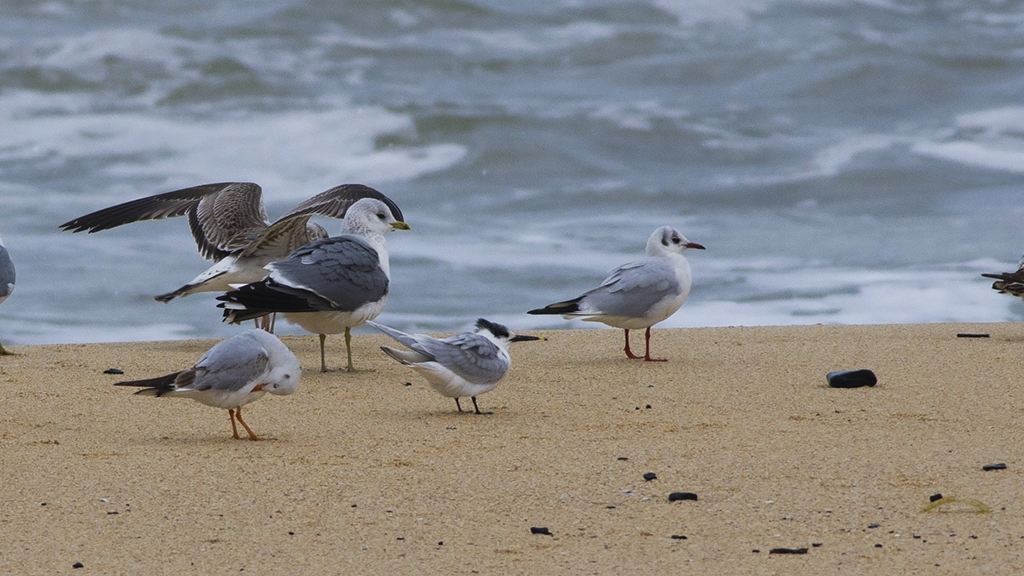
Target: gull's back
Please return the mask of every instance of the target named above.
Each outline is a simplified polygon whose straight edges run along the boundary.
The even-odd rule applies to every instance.
[[[510,363],[508,354],[490,339],[475,333],[461,333],[441,340],[433,339],[419,341],[413,349],[431,356],[440,364],[467,381],[476,384],[491,384],[501,380],[507,371]]]

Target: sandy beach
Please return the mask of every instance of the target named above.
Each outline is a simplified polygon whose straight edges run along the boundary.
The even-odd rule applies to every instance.
[[[227,412],[186,400],[135,396],[113,382],[159,375],[191,366],[214,341],[9,347],[18,355],[0,358],[0,462],[0,572],[7,574],[806,574],[1012,574],[1024,571],[1024,387],[1024,326],[1016,324],[930,324],[926,325],[770,327],[656,330],[652,346],[666,364],[626,360],[619,330],[543,331],[546,341],[514,344],[512,372],[496,390],[477,399],[487,416],[456,412],[455,401],[439,396],[416,374],[381,354],[381,335],[357,334],[353,343],[358,373],[320,373],[316,337],[284,338],[303,363],[303,383],[292,397],[268,396],[245,408],[246,421],[265,441],[232,440]],[[880,379],[874,388],[829,389],[827,371],[869,367]],[[922,512],[934,494],[987,504],[987,514],[957,503]],[[338,337],[328,339],[329,364],[342,366],[344,345]],[[670,492],[694,492],[699,499],[669,502]],[[989,338],[958,338],[957,333],[986,333]],[[1006,470],[983,471],[983,465],[1005,463]],[[778,549],[808,549],[804,554],[770,553]]]

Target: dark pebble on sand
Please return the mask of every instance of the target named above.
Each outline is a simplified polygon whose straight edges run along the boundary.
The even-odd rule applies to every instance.
[[[858,370],[851,370],[828,372],[827,377],[829,386],[835,388],[854,388],[867,386],[872,387],[877,383],[877,378],[871,370],[864,369]]]
[[[109,374],[120,375],[124,374],[124,371],[120,369],[116,368],[109,368],[103,371],[104,374]]]
[[[692,500],[696,501],[698,498],[697,494],[690,492],[672,492],[668,498],[670,502],[676,501],[687,500]]]
[[[77,562],[72,565],[73,570],[74,569],[84,568],[84,564],[80,562]]]
[[[982,468],[983,471],[1002,470],[1005,470],[1007,467],[1005,463],[994,464],[984,465]]]
[[[403,385],[407,387],[413,386],[411,382],[407,382]]]
[[[991,336],[986,333],[958,333],[957,336],[959,338],[988,338]]]
[[[531,527],[530,530],[531,534],[536,534],[554,536],[549,530],[549,528],[545,527]]]
[[[880,525],[877,523],[872,523],[868,525],[869,530],[870,529],[874,529],[879,527]]]
[[[643,473],[643,479],[646,481],[650,481],[656,479],[657,479],[657,475],[653,472]]]
[[[943,498],[943,497],[941,493],[937,493],[930,496],[929,499],[930,502],[934,502],[939,500]]]
[[[805,554],[808,552],[808,548],[804,547],[805,548],[773,548],[769,550],[769,554]]]
[[[688,538],[684,535],[671,535],[670,538],[676,540],[685,540]]]

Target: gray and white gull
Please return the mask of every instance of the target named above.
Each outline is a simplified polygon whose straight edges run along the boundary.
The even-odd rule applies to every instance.
[[[276,312],[281,314],[284,319],[320,336],[321,371],[327,371],[324,344],[327,335],[344,332],[347,352],[347,371],[354,371],[351,347],[351,329],[377,317],[385,306],[390,286],[389,253],[384,235],[393,230],[408,230],[410,226],[396,218],[387,204],[377,199],[366,198],[358,201],[350,207],[343,221],[343,235],[318,240],[303,246],[282,260],[267,264],[263,280],[244,285],[218,297],[224,310],[224,321],[235,323]]]
[[[207,351],[195,365],[188,369],[156,378],[115,383],[116,386],[143,387],[135,394],[162,397],[179,397],[190,398],[206,405],[228,410],[234,439],[240,439],[235,422],[240,423],[251,440],[260,440],[242,418],[241,407],[259,399],[268,392],[277,395],[288,395],[296,392],[301,376],[300,364],[293,353],[275,336],[259,329],[250,329],[217,344]]]
[[[410,349],[400,350],[382,345],[381,350],[399,362],[410,367],[424,376],[432,387],[443,396],[455,398],[458,410],[462,411],[458,398],[469,396],[472,400],[476,414],[485,414],[479,410],[476,397],[494,389],[507,373],[511,363],[508,346],[512,342],[539,340],[538,336],[514,335],[505,326],[482,319],[477,320],[475,332],[463,332],[447,338],[439,339],[423,334],[408,334],[375,322],[367,322]]]
[[[675,228],[664,226],[654,231],[647,241],[646,257],[627,263],[613,270],[600,286],[573,299],[556,303],[527,312],[535,315],[556,314],[568,319],[577,318],[586,321],[599,322],[625,330],[625,354],[632,359],[642,358],[647,361],[665,361],[650,355],[651,327],[673,315],[684,303],[690,291],[692,279],[689,263],[682,254],[687,249],[706,249],[702,245],[688,240]],[[641,357],[630,351],[629,330],[645,328],[645,354]]]

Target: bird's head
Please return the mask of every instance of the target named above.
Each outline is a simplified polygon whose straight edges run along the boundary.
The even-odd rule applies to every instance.
[[[397,220],[388,206],[382,201],[372,198],[363,198],[356,202],[348,209],[344,218],[344,231],[350,233],[356,233],[364,231],[380,234],[385,234],[393,230],[410,230],[409,225],[402,221]]]
[[[489,321],[480,317],[476,324],[477,332],[480,333],[484,332],[488,333],[496,340],[503,342],[514,342],[540,340],[540,338],[535,336],[521,335],[517,335],[509,331],[509,329],[503,325]]]
[[[688,249],[694,249],[705,250],[704,245],[689,241],[683,234],[673,227],[668,226],[664,226],[657,229],[651,236],[648,241],[646,251],[649,256],[670,252],[679,254]]]

